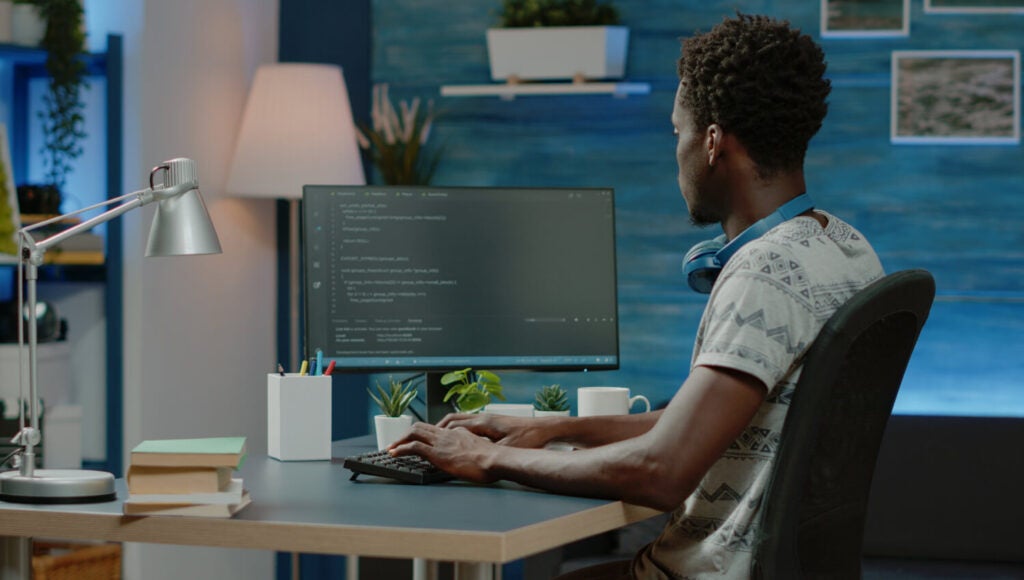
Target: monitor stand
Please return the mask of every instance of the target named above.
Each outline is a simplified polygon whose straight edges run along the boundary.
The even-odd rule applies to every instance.
[[[425,392],[425,420],[432,424],[437,424],[444,416],[455,411],[451,401],[445,402],[443,400],[448,388],[440,383],[445,372],[427,372],[424,374]]]

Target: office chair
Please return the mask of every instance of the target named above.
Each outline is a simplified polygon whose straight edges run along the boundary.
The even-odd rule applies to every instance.
[[[751,576],[759,580],[815,578],[861,579],[861,557],[866,508],[877,455],[888,419],[908,362],[935,296],[934,278],[925,270],[907,270],[891,274],[864,288],[833,314],[808,352],[783,428],[770,482],[762,498],[759,532],[754,547]]]

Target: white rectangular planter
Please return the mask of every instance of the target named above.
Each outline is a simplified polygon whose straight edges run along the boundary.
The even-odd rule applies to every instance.
[[[625,68],[629,29],[622,26],[578,26],[570,27],[502,28],[487,29],[487,41],[492,79],[500,81],[509,80],[544,80],[569,79],[578,80],[623,78]]]

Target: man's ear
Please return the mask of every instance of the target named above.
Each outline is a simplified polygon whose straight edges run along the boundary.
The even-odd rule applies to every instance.
[[[718,159],[723,153],[722,149],[724,138],[724,131],[720,125],[713,123],[707,127],[706,132],[705,146],[708,159],[708,165],[713,166]]]

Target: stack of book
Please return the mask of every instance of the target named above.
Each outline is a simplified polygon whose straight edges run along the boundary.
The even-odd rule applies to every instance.
[[[236,477],[235,471],[240,468],[246,454],[245,437],[219,437],[167,440],[146,440],[132,450],[128,472],[126,477],[129,495],[124,504],[123,513],[127,515],[151,515],[217,517],[231,517],[250,503],[251,498],[240,477]]]

